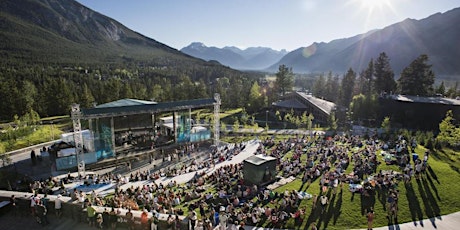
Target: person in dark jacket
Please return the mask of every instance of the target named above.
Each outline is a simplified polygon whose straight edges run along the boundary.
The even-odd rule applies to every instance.
[[[39,222],[43,226],[49,224],[47,217],[47,210],[45,204],[44,206],[41,200],[39,200],[37,204],[38,205],[35,205],[36,214],[38,218]]]

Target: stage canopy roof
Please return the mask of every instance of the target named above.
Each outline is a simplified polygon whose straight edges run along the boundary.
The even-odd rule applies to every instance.
[[[169,102],[160,102],[146,101],[134,99],[124,99],[99,105],[93,108],[82,109],[82,113],[81,118],[85,119],[113,117],[140,114],[151,113],[170,112],[182,110],[187,109],[194,109],[212,106],[217,103],[215,99],[211,98],[206,99],[199,99],[179,101]]]

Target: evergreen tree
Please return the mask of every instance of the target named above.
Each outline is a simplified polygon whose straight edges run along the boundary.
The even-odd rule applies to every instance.
[[[442,81],[440,85],[438,85],[440,86],[436,88],[436,94],[445,95],[446,92],[445,91],[444,81]]]
[[[20,91],[21,91],[20,95],[21,107],[24,111],[20,111],[20,114],[24,114],[27,112],[32,110],[35,104],[35,98],[37,98],[38,91],[33,83],[27,80],[25,81],[24,81]]]
[[[459,143],[460,143],[460,129],[455,126],[452,121],[454,120],[452,111],[451,110],[447,111],[446,116],[441,122],[439,125],[439,131],[440,131],[437,137],[436,138],[439,142],[445,145],[453,146]]]
[[[293,75],[292,68],[289,68],[284,65],[280,65],[279,68],[278,72],[276,74],[276,86],[278,90],[278,94],[279,92],[283,97],[288,91],[292,90],[293,84]]]
[[[263,107],[264,98],[263,97],[261,93],[260,87],[257,81],[254,81],[254,82],[252,85],[249,96],[248,105],[247,104],[249,113],[250,112],[254,112]]]
[[[382,52],[379,56],[375,62],[374,67],[374,75],[375,79],[374,83],[375,93],[379,94],[384,92],[389,93],[395,92],[396,91],[396,87],[397,85],[394,79],[394,73],[390,66],[389,59],[385,52]]]
[[[321,74],[316,80],[313,87],[313,95],[316,97],[320,98],[324,98],[326,95],[326,80],[323,74]]]
[[[416,59],[407,67],[402,71],[401,76],[398,81],[400,93],[409,95],[430,96],[433,94],[433,85],[435,80],[435,76],[431,68],[431,65],[427,64],[428,60],[428,55],[422,54]]]
[[[333,76],[331,71],[330,71],[327,76],[325,86],[324,99],[327,100],[332,101],[336,101],[337,90],[338,88],[339,83],[334,81],[336,80]],[[336,88],[334,90],[334,87],[338,87]]]
[[[372,93],[372,89],[374,72],[374,63],[373,59],[371,59],[366,70],[363,73],[362,80],[360,81],[361,87],[361,93],[367,96],[371,94]]]
[[[382,120],[381,128],[385,131],[386,135],[389,135],[391,131],[391,122],[390,117],[386,116],[388,117],[385,117],[383,121]]]
[[[455,85],[449,88],[446,93],[446,96],[452,98],[456,98],[457,96],[458,82],[456,82]]]
[[[348,108],[352,100],[353,94],[354,84],[355,86],[356,73],[350,68],[345,75],[342,80],[341,84],[340,95],[341,95],[339,103],[343,106],[347,107]]]
[[[338,127],[338,122],[335,115],[335,112],[331,112],[330,116],[328,118],[328,123],[330,130],[336,131]]]

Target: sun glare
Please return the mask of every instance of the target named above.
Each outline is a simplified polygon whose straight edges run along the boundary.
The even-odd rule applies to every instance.
[[[363,19],[363,24],[366,29],[375,29],[376,22],[386,22],[387,18],[398,13],[396,11],[394,8],[394,0],[347,0],[347,5],[352,7],[356,9],[355,13],[357,17]]]
[[[355,0],[355,1],[360,3],[360,6],[362,10],[366,10],[370,12],[374,11],[375,10],[382,10],[385,8],[392,8],[390,0]]]

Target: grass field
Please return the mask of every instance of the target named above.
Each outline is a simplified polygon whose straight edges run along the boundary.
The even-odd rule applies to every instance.
[[[27,147],[33,145],[42,143],[54,140],[59,139],[63,131],[54,125],[40,125],[35,128],[35,131],[28,135],[19,138],[15,141],[0,141],[0,153],[5,152],[8,150],[10,151]]]
[[[400,192],[399,199],[398,223],[412,222],[416,225],[424,225],[430,227],[436,228],[437,216],[452,213],[460,210],[460,196],[457,195],[460,188],[458,181],[460,177],[459,173],[451,168],[449,164],[433,157],[429,159],[430,167],[420,180],[413,179],[410,183],[399,182],[398,187]],[[385,208],[385,197],[381,198],[378,189],[374,198],[351,193],[348,189],[348,185],[344,184],[343,189],[338,189],[336,194],[330,196],[330,202],[325,213],[321,214],[318,210],[312,211],[312,200],[303,200],[300,206],[306,208],[305,217],[301,227],[302,230],[313,222],[322,229],[342,229],[367,228],[367,222],[365,214],[365,208],[373,204],[375,212],[375,216],[374,227],[388,225]],[[276,189],[277,192],[283,192],[286,190],[297,190],[301,189],[311,194],[319,194],[320,189],[318,180],[314,181],[309,187],[302,187],[301,179],[297,179],[292,182]],[[384,164],[380,164],[378,170],[396,169],[394,166],[388,166]],[[423,156],[425,149],[422,147],[417,147],[416,152]],[[294,228],[294,223],[291,219],[285,227],[290,228]],[[422,222],[422,220],[430,217],[430,222]]]
[[[460,191],[459,174],[452,166],[452,162],[446,162],[446,159],[438,157],[439,153],[432,153],[428,162],[430,166],[426,172],[419,181],[412,177],[411,182],[406,184],[402,181],[398,181],[397,188],[399,191],[399,200],[398,223],[412,222],[416,225],[422,225],[430,228],[436,228],[436,223],[439,219],[438,216],[460,211],[460,197],[457,192]],[[367,207],[373,206],[375,211],[374,227],[383,226],[388,226],[388,221],[386,214],[386,193],[376,188],[376,195],[368,197],[357,193],[352,194],[349,190],[348,184],[344,184],[342,189],[338,188],[335,196],[330,189],[329,192],[330,202],[325,212],[321,214],[320,208],[312,209],[313,199],[306,199],[301,202],[300,207],[306,210],[301,226],[295,226],[293,219],[290,219],[282,228],[293,229],[307,229],[314,221],[320,229],[363,229],[367,228],[366,211]],[[294,190],[303,191],[313,195],[320,193],[319,179],[314,181],[308,186],[303,184],[299,177],[292,182],[278,188],[275,191],[282,194],[286,190],[290,191]],[[378,166],[377,171],[382,170],[389,170],[402,171],[396,166],[382,163]],[[449,150],[444,150],[442,154],[450,154],[454,162],[458,163],[457,155]],[[424,147],[418,146],[415,151],[422,157],[426,149]],[[277,140],[289,138],[288,134],[285,136],[276,136]],[[187,214],[187,203],[180,205]],[[351,163],[345,172],[350,172],[353,166]],[[262,226],[269,227],[270,225],[268,219]],[[215,192],[213,187],[209,187],[207,192]],[[284,156],[288,157],[292,156],[291,151]],[[241,137],[236,137],[237,140],[241,140],[246,139]],[[429,217],[430,221],[421,221]],[[380,156],[379,161],[384,162]],[[306,156],[302,156],[303,161]],[[274,206],[269,203],[268,206]]]

